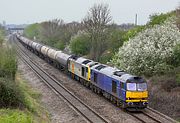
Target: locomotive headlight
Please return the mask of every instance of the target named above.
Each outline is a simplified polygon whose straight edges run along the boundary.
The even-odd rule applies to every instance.
[[[143,105],[147,105],[149,103],[147,102],[143,102]]]
[[[133,105],[133,102],[129,102],[126,104],[130,105]]]

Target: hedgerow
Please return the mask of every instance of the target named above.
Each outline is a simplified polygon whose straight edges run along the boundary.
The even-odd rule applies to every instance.
[[[16,61],[17,63],[16,59],[15,50],[11,48],[4,47],[0,47],[1,48],[0,55],[0,77],[2,77],[9,78],[14,80],[15,78],[15,74],[17,69],[17,65]]]

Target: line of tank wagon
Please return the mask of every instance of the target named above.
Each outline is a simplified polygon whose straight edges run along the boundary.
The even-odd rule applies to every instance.
[[[119,106],[126,109],[131,110],[141,110],[147,107],[148,103],[148,98],[147,83],[143,78],[129,74],[128,73],[113,67],[108,66],[82,57],[78,57],[74,55],[69,55],[60,51],[58,51],[54,49],[36,42],[30,40],[18,34],[16,36],[22,44],[37,55],[44,59],[45,59],[50,63],[54,65],[59,69],[66,71],[72,78],[77,80],[84,84],[86,86],[90,88],[97,93],[101,94],[108,99],[115,103]]]

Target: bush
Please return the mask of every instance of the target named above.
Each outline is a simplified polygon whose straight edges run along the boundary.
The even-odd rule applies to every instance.
[[[78,34],[71,39],[70,44],[70,48],[72,53],[79,55],[87,55],[90,51],[90,45],[91,47],[90,43],[90,39],[88,34],[84,33],[80,33]]]
[[[123,40],[126,41],[127,41],[132,38],[136,36],[137,34],[145,29],[145,26],[138,26],[134,27],[133,29],[131,29],[128,31],[127,32],[123,37]]]
[[[17,68],[16,59],[15,50],[13,49],[5,48],[1,48],[0,57],[0,77],[10,78],[14,80],[15,79],[15,75]]]
[[[4,38],[5,32],[2,28],[1,30],[1,25],[0,27],[0,46],[2,45]]]
[[[109,32],[108,36],[109,34],[108,41],[109,41],[108,44],[109,42],[108,49],[110,50],[114,53],[115,51],[116,53],[120,46],[121,47],[123,45],[124,41],[124,35],[128,32],[118,29],[114,28],[116,29],[109,29]]]
[[[127,42],[120,48],[118,53],[116,53],[116,54],[111,62],[113,63],[120,68],[132,73],[139,74],[143,74],[149,76],[156,74],[161,74],[173,68],[173,66],[170,62],[172,58],[173,54],[173,48],[180,43],[180,33],[177,27],[173,24],[175,19],[171,18],[163,24],[161,25],[157,25],[151,28],[147,29],[140,33],[135,37]]]
[[[173,54],[174,54],[171,59],[171,64],[173,64],[173,66],[178,67],[176,66],[180,66],[180,44],[177,44],[173,49]]]
[[[112,59],[113,53],[112,52],[107,50],[107,51],[104,52],[100,57],[100,62],[104,64],[106,64]]]
[[[0,35],[0,45],[1,47],[3,43],[3,39]]]
[[[23,108],[25,103],[24,96],[21,91],[20,89],[13,80],[8,79],[0,78],[0,105],[1,109],[3,107],[11,107],[15,108],[15,107],[19,108]]]
[[[150,15],[149,19],[150,17],[150,19],[149,23],[147,24],[152,26],[156,25],[163,24],[167,19],[173,15],[175,15],[175,13],[173,12],[171,12],[166,14],[160,13],[162,14],[156,14]]]
[[[65,46],[65,44],[61,41],[57,41],[57,43],[53,46],[56,48],[62,50],[64,50]]]
[[[148,79],[149,100],[149,106],[177,120],[178,119],[180,115],[179,116],[180,107],[177,105],[180,105],[180,95],[179,97],[180,91],[180,82],[179,84],[180,78],[180,67],[178,67],[176,68],[171,70],[167,72],[163,75],[157,75],[152,77]],[[170,109],[172,110],[169,110]]]

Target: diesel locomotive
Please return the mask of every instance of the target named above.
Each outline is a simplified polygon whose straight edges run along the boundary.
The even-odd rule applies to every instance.
[[[55,66],[59,69],[66,72],[67,73],[74,79],[80,82],[95,92],[102,95],[114,103],[118,106],[124,109],[133,110],[141,110],[147,107],[148,103],[148,97],[147,82],[143,78],[138,76],[132,75],[122,70],[103,64],[96,62],[92,60],[81,57],[76,56],[74,55],[70,55],[61,51],[56,50],[48,46],[35,42],[24,37],[18,34],[16,36],[19,41],[27,48],[33,52],[40,57],[44,59]]]

